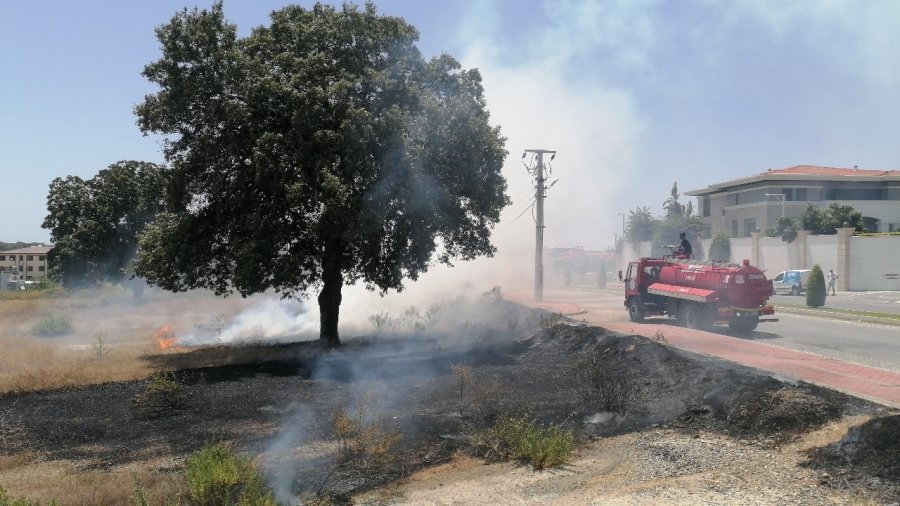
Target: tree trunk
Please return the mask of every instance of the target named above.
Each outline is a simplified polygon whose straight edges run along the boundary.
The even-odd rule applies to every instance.
[[[339,312],[342,297],[341,292],[343,284],[343,275],[341,267],[342,248],[337,245],[332,245],[325,248],[325,255],[322,266],[322,273],[323,287],[318,297],[320,312],[320,341],[328,347],[336,347],[340,345],[340,341],[338,332]]]

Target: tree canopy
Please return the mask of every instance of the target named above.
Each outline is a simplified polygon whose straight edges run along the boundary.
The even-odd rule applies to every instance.
[[[626,236],[629,242],[636,243],[651,240],[658,225],[660,220],[654,217],[648,207],[642,206],[630,211],[627,220]]]
[[[693,207],[691,203],[684,204],[680,203],[680,194],[677,187],[677,182],[674,182],[670,192],[670,196],[663,204],[663,208],[666,212],[665,218],[657,224],[653,232],[652,241],[652,249],[654,254],[671,252],[666,250],[668,245],[676,245],[680,243],[679,234],[684,232],[687,239],[693,244],[693,258],[703,260],[704,253],[699,243],[700,239],[709,236],[709,225],[704,224],[701,219],[693,215]]]
[[[800,225],[803,229],[813,231],[814,233],[826,235],[836,233],[836,229],[843,227],[845,223],[854,228],[859,232],[866,232],[867,228],[865,226],[862,213],[854,209],[851,205],[837,202],[833,202],[826,208],[821,210],[810,202],[801,214],[800,219]]]
[[[160,88],[135,108],[142,132],[167,135],[164,148],[172,179],[169,207],[143,236],[137,270],[153,283],[173,291],[204,287],[223,295],[235,292],[245,296],[272,288],[284,296],[301,296],[309,288],[320,288],[321,337],[333,346],[339,343],[337,326],[342,284],[361,281],[372,290],[402,289],[404,279],[416,279],[435,260],[446,264],[494,253],[489,235],[508,199],[501,169],[506,152],[499,128],[490,126],[479,71],[463,69],[449,54],[426,61],[417,48],[418,32],[401,18],[379,15],[374,6],[288,6],[271,14],[271,23],[239,39],[235,25],[226,22],[220,2],[208,10],[184,10],[156,30],[163,56],[145,67],[143,75]]]
[[[50,185],[47,202],[48,213],[41,227],[49,229],[54,246],[48,254],[49,274],[67,287],[98,284],[103,282],[121,283],[132,278],[131,265],[138,247],[138,236],[164,207],[166,183],[162,167],[151,163],[135,161],[120,161],[102,170],[92,178],[84,180],[76,176],[54,179]]]
[[[731,248],[729,236],[723,231],[719,230],[712,239],[709,250],[709,259],[714,261],[729,262],[731,258]]]
[[[786,217],[782,217],[777,219],[774,227],[770,227],[766,232],[768,237],[780,237],[785,242],[790,243],[794,241],[798,235],[798,231],[801,225],[801,220],[798,218]]]
[[[666,212],[666,218],[674,218],[689,217],[693,215],[693,205],[690,201],[686,204],[680,204],[680,194],[677,187],[677,181],[673,183],[670,193],[670,197],[663,203],[663,208]]]

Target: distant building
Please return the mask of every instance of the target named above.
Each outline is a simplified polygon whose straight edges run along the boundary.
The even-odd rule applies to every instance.
[[[835,202],[848,204],[863,214],[866,227],[870,232],[887,232],[900,231],[900,170],[865,170],[854,168],[837,168],[800,165],[784,169],[773,170],[743,178],[714,184],[702,189],[685,192],[686,195],[697,197],[699,215],[703,222],[710,224],[713,235],[720,230],[733,237],[746,237],[756,230],[764,231],[774,226],[780,216],[799,217],[809,202],[822,209]]]
[[[30,247],[5,251],[0,251],[0,271],[11,273],[11,281],[21,281],[38,280],[48,275],[48,267],[47,254],[52,248],[49,246],[40,246],[36,247]]]

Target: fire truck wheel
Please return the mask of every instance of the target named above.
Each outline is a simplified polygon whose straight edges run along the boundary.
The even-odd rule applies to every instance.
[[[628,307],[629,317],[632,322],[641,322],[644,320],[645,314],[643,302],[642,298],[638,295],[630,299]]]
[[[733,331],[739,334],[744,334],[752,332],[758,325],[758,316],[754,315],[749,316],[735,317],[729,321],[729,328]]]
[[[679,320],[688,328],[700,330],[707,330],[713,325],[713,319],[708,309],[704,306],[694,303],[685,303],[681,308]]]

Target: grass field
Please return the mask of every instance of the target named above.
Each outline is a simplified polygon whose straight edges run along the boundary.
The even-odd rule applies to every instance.
[[[161,326],[169,326],[176,332],[187,332],[203,324],[232,317],[248,305],[248,301],[238,298],[224,299],[205,294],[169,294],[149,290],[140,304],[134,301],[130,292],[115,287],[74,292],[7,292],[0,295],[0,395],[81,387],[96,384],[143,379],[169,367],[199,367],[232,360],[253,359],[265,350],[247,350],[247,357],[234,358],[239,351],[205,350],[193,353],[187,348],[162,349],[158,337]],[[0,484],[13,498],[25,498],[45,505],[54,500],[66,505],[132,504],[138,480],[145,491],[153,497],[164,497],[185,486],[176,472],[184,463],[170,459],[155,459],[109,469],[98,469],[92,462],[51,461],[19,441],[24,439],[22,413],[0,413]],[[40,325],[49,321],[65,323],[63,331],[42,337]]]
[[[133,301],[130,292],[114,288],[84,290],[69,294],[28,292],[0,297],[0,344],[4,352],[0,355],[0,395],[146,378],[158,370],[149,357],[163,353],[157,335],[162,326],[170,326],[177,332],[186,332],[203,323],[232,316],[242,308],[245,302],[240,299],[223,299],[205,295],[174,295],[151,291],[139,304]],[[59,332],[45,332],[48,323],[65,324]],[[164,353],[179,353],[178,349]]]

